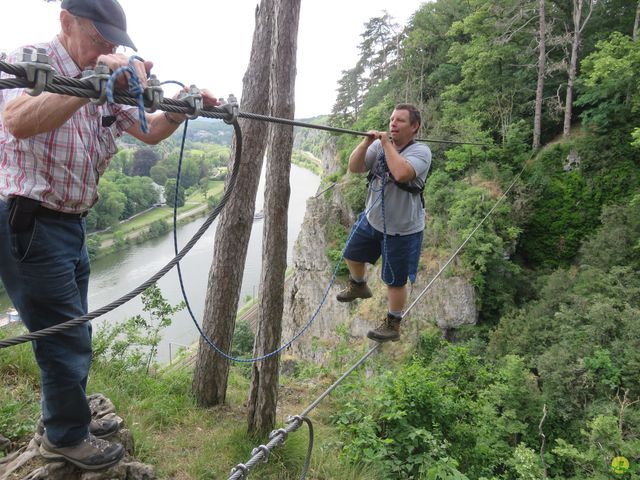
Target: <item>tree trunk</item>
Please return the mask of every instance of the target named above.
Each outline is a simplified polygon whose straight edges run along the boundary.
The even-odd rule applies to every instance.
[[[243,136],[242,164],[237,177],[237,187],[220,216],[214,244],[214,256],[210,270],[203,319],[203,328],[206,335],[224,352],[229,352],[233,336],[240,289],[253,218],[256,194],[264,155],[267,123],[248,120],[240,120]],[[242,110],[262,114],[268,113],[269,83],[274,0],[263,0],[256,12],[256,22],[249,65],[243,79]],[[226,394],[229,364],[227,360],[213,351],[204,340],[200,340],[192,387],[199,406],[210,406],[224,403]],[[235,151],[235,142],[230,156],[233,163]]]
[[[633,35],[632,37],[634,41],[637,41],[638,37],[638,33],[640,22],[640,0],[639,0],[637,6],[636,13],[633,30]]]
[[[287,256],[287,230],[290,189],[289,179],[293,141],[293,126],[270,124],[269,134],[265,196],[265,213],[263,237],[263,258],[260,288],[260,304],[258,325],[253,356],[261,356],[277,349],[281,341],[284,286]],[[294,100],[296,67],[297,34],[301,0],[279,0],[276,10],[272,52],[275,57],[272,70],[270,96],[272,115],[283,118],[294,118]],[[263,434],[275,427],[279,371],[279,355],[275,355],[261,362],[254,363],[252,367],[252,381],[248,403],[248,432]]]
[[[546,66],[546,29],[545,6],[545,0],[539,0],[539,49],[538,72],[535,105],[533,137],[532,147],[534,151],[540,149],[541,123],[543,98],[544,82]]]
[[[587,0],[589,3],[589,12],[584,22],[582,19],[582,11],[585,0],[573,0],[573,16],[574,30],[570,62],[569,67],[564,119],[563,136],[566,137],[570,134],[571,125],[573,100],[573,89],[577,73],[578,55],[581,38],[581,33],[590,18],[595,0]]]

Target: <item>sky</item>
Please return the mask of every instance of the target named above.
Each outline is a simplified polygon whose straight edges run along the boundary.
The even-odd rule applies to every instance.
[[[153,72],[161,81],[174,80],[208,89],[219,97],[226,97],[231,93],[240,96],[242,89],[242,78],[249,62],[257,1],[241,0],[119,0],[127,15],[128,32],[138,49],[137,55],[154,62]],[[296,119],[330,113],[335,100],[337,83],[342,71],[353,67],[358,57],[357,47],[366,22],[373,17],[380,16],[385,9],[397,23],[404,25],[424,0],[302,0],[298,38],[296,93]],[[0,52],[9,52],[22,45],[51,40],[59,30],[59,3],[40,0],[2,0],[3,25],[0,29]],[[174,93],[167,88],[166,95]],[[125,53],[136,54],[129,49]]]

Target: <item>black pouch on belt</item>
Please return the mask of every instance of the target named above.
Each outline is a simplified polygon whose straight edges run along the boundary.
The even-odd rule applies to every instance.
[[[24,232],[29,229],[33,224],[37,211],[40,207],[40,202],[26,197],[15,196],[11,199],[11,203],[9,215],[9,223],[12,230],[16,233]]]

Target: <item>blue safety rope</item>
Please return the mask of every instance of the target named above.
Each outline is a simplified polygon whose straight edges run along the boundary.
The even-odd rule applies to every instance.
[[[107,99],[109,103],[115,103],[114,100],[113,92],[116,80],[121,75],[125,73],[129,73],[128,84],[128,90],[131,95],[136,98],[139,115],[140,126],[142,131],[146,134],[149,130],[146,118],[144,102],[144,89],[133,67],[133,61],[138,60],[144,62],[144,60],[136,55],[129,58],[129,65],[121,67],[114,71],[107,83],[106,89]]]
[[[380,191],[381,205],[381,210],[383,225],[383,250],[382,254],[383,258],[382,271],[381,276],[384,282],[388,285],[395,283],[395,275],[388,259],[387,237],[387,233],[385,209],[385,201],[384,194],[386,186],[388,182],[390,174],[383,149],[377,156],[376,172],[373,176],[379,178],[381,185],[380,189],[374,189],[372,181],[369,188],[374,192]],[[388,268],[391,274],[391,280],[387,283],[385,273]]]
[[[369,210],[364,213],[353,228],[346,242],[329,283],[324,293],[318,306],[311,317],[301,330],[288,341],[275,350],[258,357],[248,358],[241,358],[233,356],[225,352],[212,341],[205,333],[195,317],[186,292],[181,272],[180,263],[177,263],[177,269],[181,291],[189,314],[200,335],[211,348],[224,358],[231,361],[242,363],[254,363],[260,361],[265,360],[278,354],[295,342],[314,322],[325,302],[329,292],[335,281],[347,247],[363,218],[366,218],[366,214],[374,207],[380,197],[373,202]],[[176,184],[176,193],[174,201],[174,223],[173,227],[174,243],[174,250],[178,252],[177,235],[177,194],[180,180],[182,161],[186,138],[187,126],[187,122],[185,122],[180,152]]]

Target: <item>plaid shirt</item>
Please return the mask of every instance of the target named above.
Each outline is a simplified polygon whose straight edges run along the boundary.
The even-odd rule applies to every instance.
[[[22,89],[0,90],[0,195],[8,196],[13,195],[23,196],[38,200],[48,208],[69,213],[81,213],[92,207],[98,199],[97,188],[100,175],[104,173],[117,148],[115,140],[137,121],[137,109],[113,104],[95,105],[90,103],[77,110],[68,121],[57,129],[24,139],[17,139],[9,133],[2,121],[2,112],[9,101],[27,93]],[[48,43],[30,46],[33,48],[44,47],[52,60],[52,64],[58,74],[75,78],[82,73],[57,37]],[[116,116],[116,121],[108,127],[102,126],[102,116]],[[19,50],[9,55],[7,62],[18,62]]]

